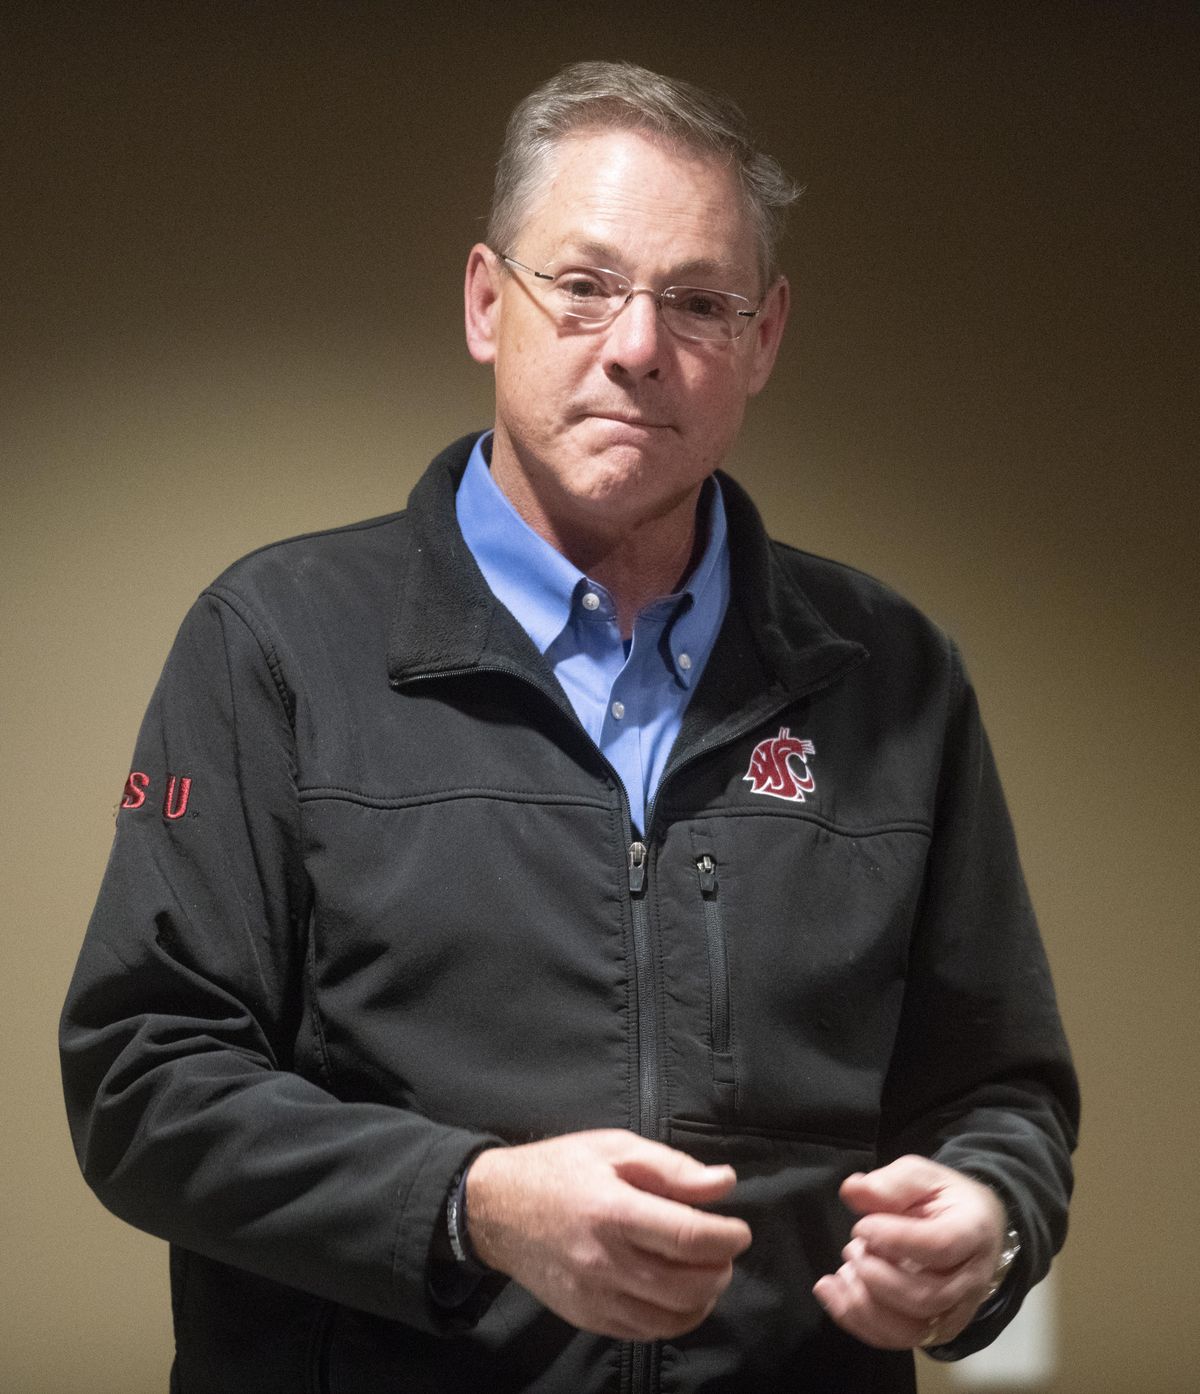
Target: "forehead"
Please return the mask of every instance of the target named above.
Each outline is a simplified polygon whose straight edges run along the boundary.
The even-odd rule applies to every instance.
[[[756,247],[754,231],[732,166],[715,157],[686,150],[646,133],[621,130],[589,130],[564,138],[554,147],[543,192],[532,204],[521,233],[522,247],[545,261],[571,252],[591,256],[606,252],[621,260],[620,270],[648,278],[667,274],[676,269],[705,267],[742,278],[754,272]]]

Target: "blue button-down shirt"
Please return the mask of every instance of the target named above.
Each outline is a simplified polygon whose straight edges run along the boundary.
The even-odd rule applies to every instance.
[[[489,473],[490,432],[476,442],[457,493],[456,506],[460,531],[494,594],[509,609],[545,657],[585,729],[619,775],[628,796],[632,823],[640,830],[680,728],[687,703],[709,657],[726,610],[729,594],[729,566],[725,511],[718,481],[709,482],[709,534],[705,551],[680,592],[654,601],[637,614],[630,645],[622,640],[611,594],[584,574],[525,523]]]

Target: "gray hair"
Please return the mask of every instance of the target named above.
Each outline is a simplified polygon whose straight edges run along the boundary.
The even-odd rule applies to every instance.
[[[487,243],[501,255],[510,252],[539,191],[544,187],[557,143],[569,135],[589,129],[623,129],[649,132],[689,151],[726,160],[736,173],[757,238],[759,268],[765,290],[776,274],[778,245],[784,229],[787,209],[801,191],[774,159],[755,148],[746,116],[732,100],[627,62],[588,61],[570,64],[524,99],[511,114],[497,167],[494,196],[487,232]]]

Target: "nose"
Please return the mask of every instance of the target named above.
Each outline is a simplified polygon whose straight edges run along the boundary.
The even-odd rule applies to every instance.
[[[608,328],[605,345],[605,367],[610,374],[635,378],[654,377],[660,372],[665,331],[659,312],[658,298],[651,289],[634,288]]]

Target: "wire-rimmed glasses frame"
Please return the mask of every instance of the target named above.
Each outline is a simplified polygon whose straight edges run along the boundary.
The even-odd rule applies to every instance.
[[[560,293],[561,303],[546,302],[553,316],[560,322],[574,322],[599,327],[614,320],[638,293],[650,294],[668,329],[680,338],[701,342],[733,342],[760,312],[764,296],[756,302],[735,293],[694,286],[669,286],[660,291],[635,284],[619,272],[604,268],[552,263],[540,271],[505,253],[496,253],[501,261],[544,283],[547,291]]]

